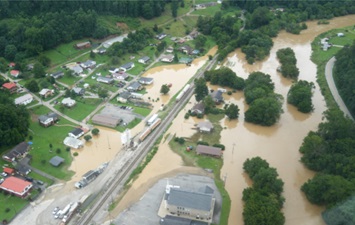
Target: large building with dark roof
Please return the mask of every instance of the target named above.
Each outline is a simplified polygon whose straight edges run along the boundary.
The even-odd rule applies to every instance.
[[[177,188],[171,188],[169,193],[166,194],[166,208],[170,214],[180,217],[209,223],[212,220],[215,202],[215,199],[211,193],[194,192],[188,191]]]

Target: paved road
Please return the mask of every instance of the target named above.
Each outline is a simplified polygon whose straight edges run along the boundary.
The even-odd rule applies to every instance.
[[[325,70],[325,76],[329,87],[334,99],[338,105],[340,109],[341,110],[343,111],[345,115],[349,117],[350,119],[354,120],[354,119],[338,92],[337,88],[334,81],[332,71],[333,73],[333,67],[336,60],[335,57],[333,57],[327,62]]]

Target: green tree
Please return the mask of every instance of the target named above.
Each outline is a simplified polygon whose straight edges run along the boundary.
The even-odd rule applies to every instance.
[[[4,57],[9,60],[14,60],[17,53],[17,49],[15,45],[11,44],[7,45],[6,45],[4,53]]]
[[[269,168],[269,163],[265,160],[258,156],[259,157],[254,157],[250,159],[249,158],[244,162],[243,167],[244,171],[248,174],[251,179],[254,179],[255,175],[259,172],[261,168]]]
[[[297,107],[298,111],[305,113],[309,113],[309,112],[313,111],[314,107],[312,101],[313,92],[312,91],[315,87],[313,83],[312,82],[302,81],[298,81],[298,82],[292,85],[287,95],[287,102]]]
[[[206,84],[206,80],[203,78],[198,78],[194,80],[195,89],[194,90],[196,102],[197,100],[198,102],[204,99],[208,94],[208,88]]]
[[[36,64],[35,62],[33,69],[33,73],[36,79],[37,78],[41,78],[45,76],[45,72],[42,64],[41,64],[37,62]]]
[[[172,16],[175,18],[177,17],[177,13],[179,5],[178,6],[178,1],[176,0],[172,0],[171,5]]]
[[[108,90],[103,88],[100,88],[98,92],[99,97],[104,99],[105,98],[109,97],[108,96]]]
[[[272,14],[269,9],[270,8],[264,7],[258,7],[252,14],[251,16],[250,25],[252,28],[256,28],[269,24],[272,18]]]
[[[271,126],[275,124],[279,119],[283,111],[282,108],[282,104],[281,97],[277,96],[278,95],[274,95],[272,96],[265,97],[263,98],[259,98],[252,102],[249,108],[245,113],[245,121],[257,124],[264,126]]]
[[[0,127],[0,146],[11,146],[16,145],[22,141],[24,141],[27,135],[30,122],[30,116],[28,110],[23,106],[15,106],[8,93],[2,92],[0,94],[0,116],[1,120]]]
[[[203,103],[205,107],[205,112],[206,114],[210,113],[213,108],[215,108],[215,103],[211,96],[209,95],[208,95],[204,97],[203,102]]]
[[[333,206],[333,205],[346,199],[355,191],[355,187],[353,183],[347,180],[340,176],[329,175],[325,174],[320,174],[315,176],[312,180],[310,180],[304,184],[300,189],[305,193],[307,198],[311,203],[319,205]]]
[[[96,55],[93,51],[90,51],[90,57],[91,59],[95,59]]]
[[[93,134],[91,135],[98,135],[100,131],[98,128],[94,128],[91,133]]]
[[[238,106],[234,104],[231,104],[226,108],[225,113],[229,119],[237,119],[239,116],[239,110]]]
[[[92,136],[90,135],[85,135],[84,138],[86,142],[87,140],[87,142],[91,140],[92,138]]]
[[[206,43],[207,39],[204,35],[198,35],[194,40],[195,44],[195,48],[197,49],[201,49],[204,48],[204,47]]]
[[[35,93],[39,91],[39,86],[37,82],[38,81],[31,79],[33,80],[31,80],[27,82],[26,81],[25,87],[30,91]]]
[[[46,67],[50,66],[51,61],[50,58],[49,58],[45,55],[44,54],[40,54],[37,59],[39,63]]]
[[[161,93],[164,95],[168,93],[170,90],[169,86],[165,84],[164,83],[161,87],[160,92]]]

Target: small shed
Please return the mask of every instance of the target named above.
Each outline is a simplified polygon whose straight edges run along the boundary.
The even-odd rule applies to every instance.
[[[50,164],[56,167],[58,167],[60,164],[64,162],[64,159],[63,158],[58,156],[55,156],[51,158],[49,162]]]
[[[209,133],[213,130],[213,126],[212,123],[211,123],[208,121],[202,121],[204,122],[200,122],[197,124],[197,128],[198,128],[200,132],[205,132]]]

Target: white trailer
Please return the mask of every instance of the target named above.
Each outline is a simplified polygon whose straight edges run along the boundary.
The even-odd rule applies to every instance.
[[[189,89],[190,88],[190,84],[187,84],[183,89],[178,95],[176,98],[176,101],[180,101],[181,99]]]
[[[149,125],[153,124],[158,117],[158,114],[155,114],[151,116],[147,122],[147,125]]]

